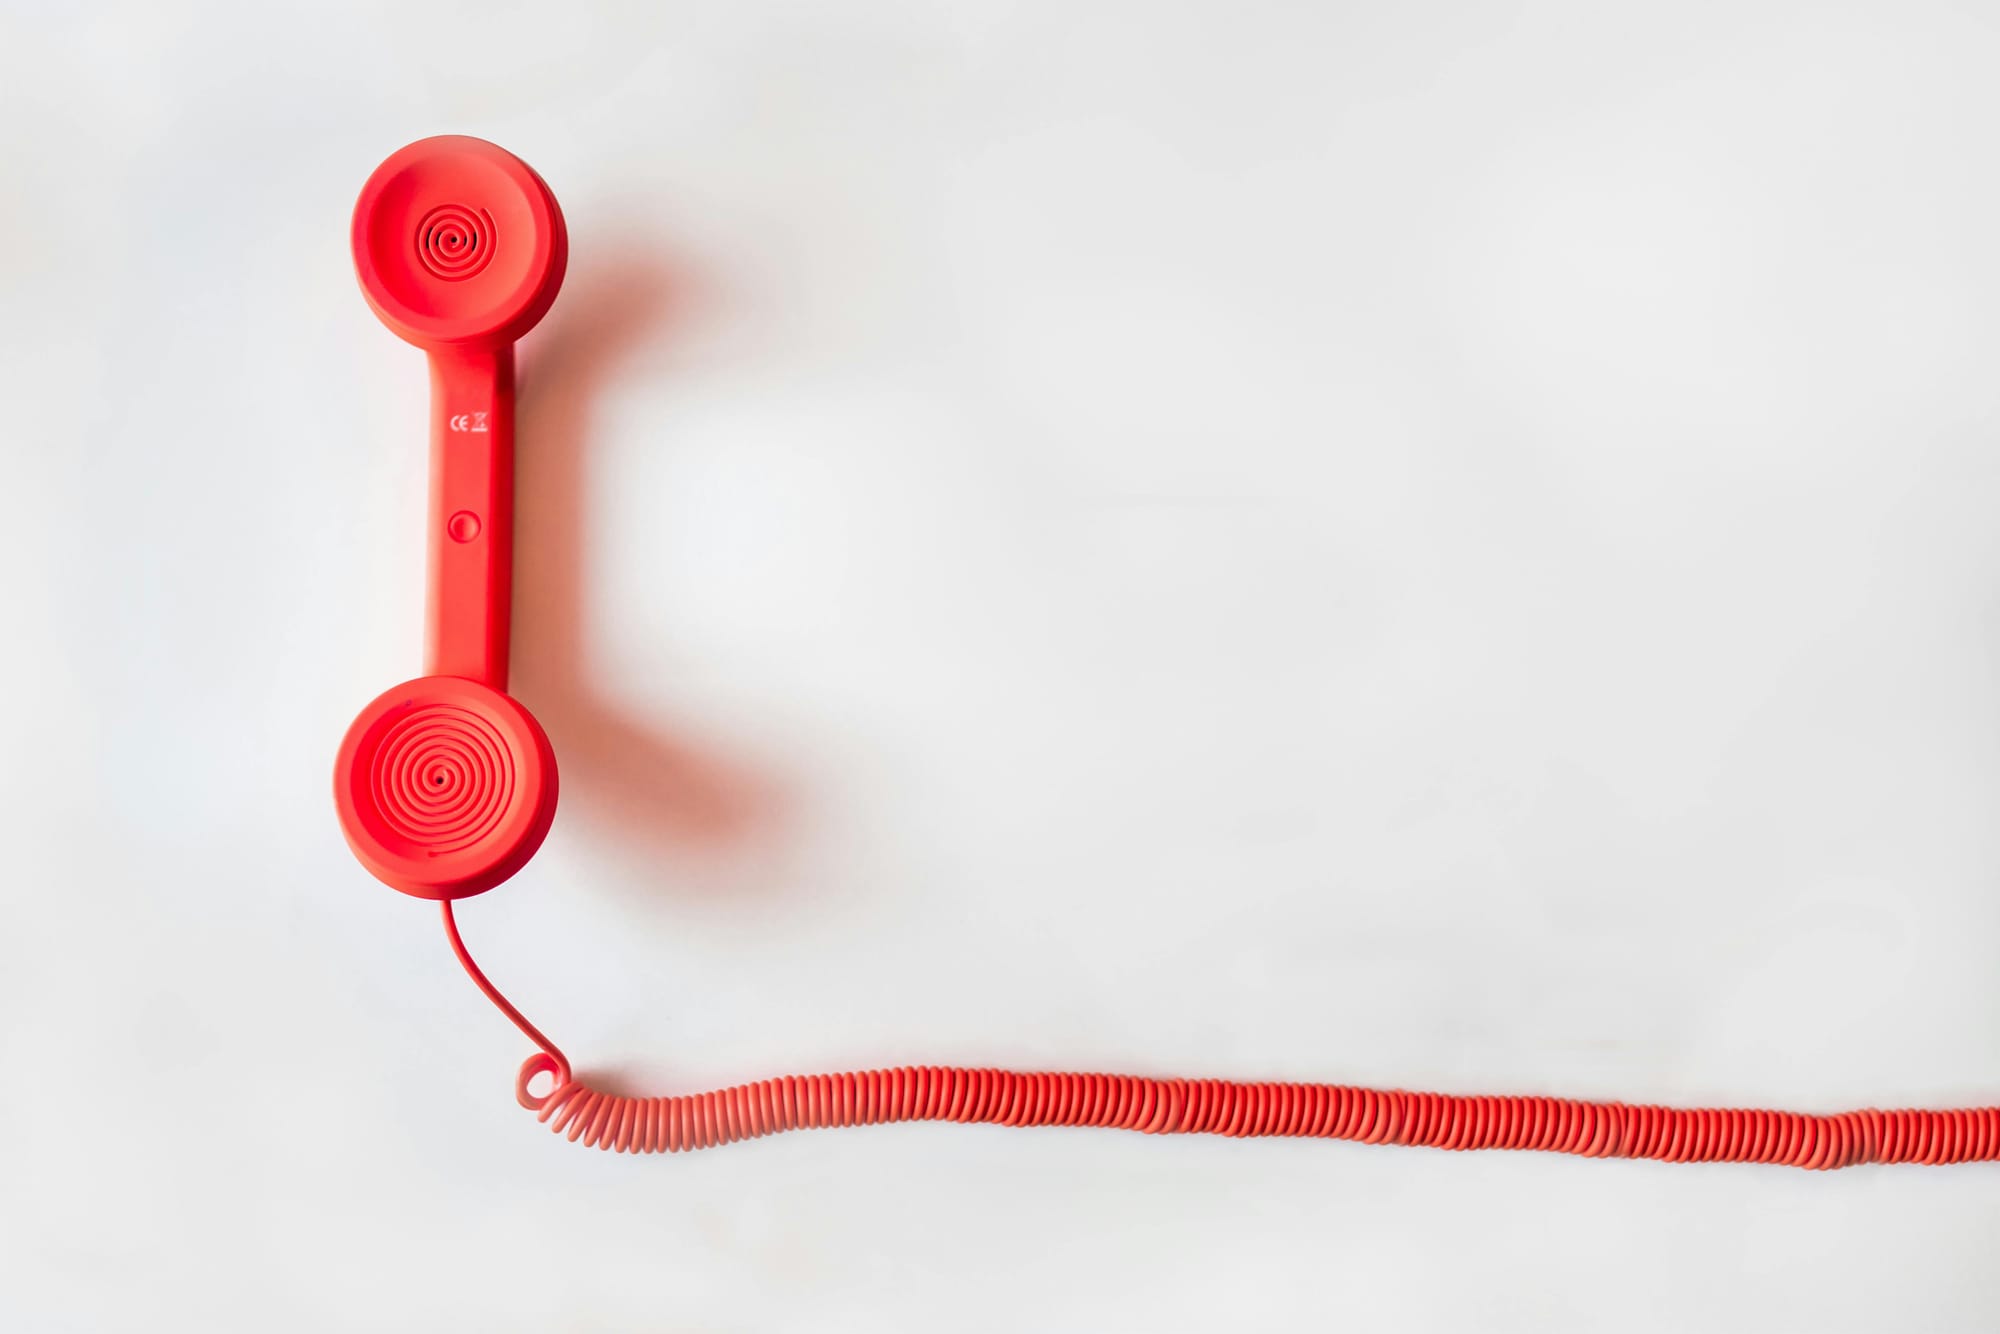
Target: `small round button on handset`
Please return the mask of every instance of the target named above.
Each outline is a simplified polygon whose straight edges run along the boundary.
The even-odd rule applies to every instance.
[[[432,386],[426,675],[393,688],[364,708],[341,744],[335,772],[336,805],[346,840],[367,871],[398,890],[428,899],[460,899],[494,887],[516,873],[538,849],[552,822],[558,786],[554,755],[539,723],[506,692],[511,589],[513,450],[513,344],[547,313],[562,283],[568,254],[562,213],[545,182],[520,159],[483,139],[442,135],[412,143],[385,160],[363,185],[350,232],[357,275],[368,304],[389,329],[428,354]]]

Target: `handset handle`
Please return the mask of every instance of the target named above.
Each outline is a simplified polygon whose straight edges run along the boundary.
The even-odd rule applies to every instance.
[[[429,674],[469,678],[503,692],[507,689],[512,568],[514,364],[512,343],[497,348],[448,346],[431,350],[431,469],[425,670]]]

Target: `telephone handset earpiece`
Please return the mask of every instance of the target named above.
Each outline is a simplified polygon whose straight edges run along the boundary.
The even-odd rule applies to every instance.
[[[335,769],[336,802],[347,842],[367,870],[392,887],[421,898],[451,900],[490,890],[518,871],[539,847],[553,819],[558,785],[554,755],[540,725],[506,690],[511,589],[514,394],[513,343],[543,318],[560,288],[568,256],[563,214],[543,180],[521,160],[483,139],[443,135],[411,144],[387,159],[367,180],[352,216],[352,253],[364,296],[384,325],[428,355],[431,377],[429,547],[425,675],[388,690],[363,709],[343,739]]]

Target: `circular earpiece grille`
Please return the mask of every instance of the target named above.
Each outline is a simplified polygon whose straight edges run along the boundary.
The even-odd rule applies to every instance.
[[[434,276],[449,281],[463,280],[479,273],[491,260],[495,245],[493,219],[487,211],[456,204],[444,204],[431,209],[419,223],[415,240],[417,252],[424,268]]]
[[[510,878],[532,856],[549,830],[557,800],[558,774],[547,736],[526,709],[498,690],[467,678],[432,675],[407,682],[381,694],[360,713],[343,740],[335,769],[335,800],[349,845],[369,872],[398,890],[426,899],[455,899],[482,892]]]
[[[371,783],[375,806],[389,830],[435,856],[467,848],[493,833],[506,815],[517,779],[507,741],[489,720],[453,704],[433,703],[413,707],[396,719],[381,739],[373,757]]]
[[[520,338],[544,316],[557,293],[566,267],[568,243],[560,208],[539,176],[520,159],[485,140],[451,135],[422,139],[395,152],[371,173],[355,204],[350,231],[357,278],[371,308],[400,338],[432,352],[446,346],[496,348]]]

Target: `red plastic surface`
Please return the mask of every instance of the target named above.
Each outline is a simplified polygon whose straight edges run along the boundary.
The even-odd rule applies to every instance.
[[[500,348],[448,347],[432,352],[431,490],[429,508],[429,573],[425,668],[428,673],[468,677],[504,691],[507,686],[511,596],[513,484],[513,350],[511,344]]]
[[[449,900],[481,892],[513,876],[540,846],[552,822],[559,788],[554,756],[542,727],[517,701],[479,682],[434,674],[401,684],[369,703],[345,735],[336,764],[336,803],[351,849],[369,871],[390,886],[418,897]]]
[[[553,817],[557,786],[554,756],[536,720],[507,695],[513,513],[513,343],[545,315],[560,288],[568,256],[563,215],[546,185],[526,164],[493,144],[461,135],[422,139],[393,154],[368,178],[355,207],[351,236],[357,274],[369,306],[390,329],[429,356],[431,483],[424,678],[397,687],[370,704],[349,729],[335,767],[336,803],[348,844],[369,871],[395,888],[420,897],[452,899],[488,890],[518,871],[539,846]]]

